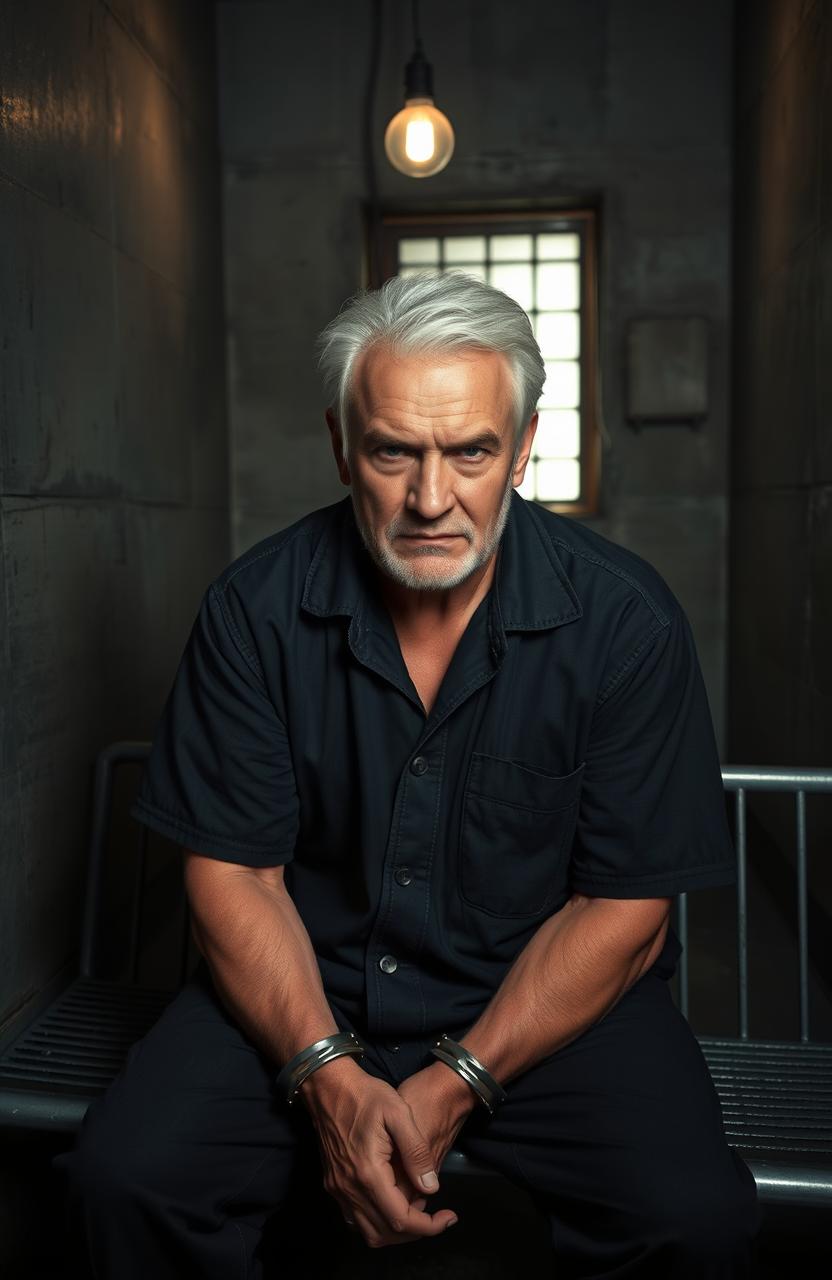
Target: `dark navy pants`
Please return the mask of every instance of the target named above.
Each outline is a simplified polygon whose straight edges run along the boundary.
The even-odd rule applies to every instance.
[[[719,1102],[698,1044],[672,1000],[665,978],[648,973],[597,1025],[508,1084],[509,1099],[491,1117],[479,1104],[461,1129],[455,1145],[529,1190],[551,1223],[554,1277],[602,1280],[718,1280],[753,1276],[753,1243],[761,1218],[753,1176],[725,1141]],[[288,1109],[273,1097],[274,1070],[224,1013],[203,967],[131,1053],[122,1074],[88,1113],[74,1151],[55,1160],[67,1175],[68,1219],[84,1241],[97,1280],[260,1280],[259,1247],[265,1221],[305,1177],[323,1180],[316,1135],[303,1103]],[[395,1085],[428,1062],[431,1039],[372,1044],[363,1068]],[[466,1028],[443,1028],[458,1037]]]

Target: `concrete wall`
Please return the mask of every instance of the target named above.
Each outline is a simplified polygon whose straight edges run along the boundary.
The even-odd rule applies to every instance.
[[[210,6],[187,0],[18,0],[0,6],[0,367],[2,605],[0,865],[0,1022],[47,982],[77,946],[92,760],[97,749],[113,738],[150,736],[204,586],[228,558],[228,483],[213,11]]]
[[[736,389],[732,477],[731,748],[733,756],[752,762],[832,766],[832,376],[832,9],[818,0],[773,0],[741,6],[737,99],[736,318]],[[821,851],[813,863],[815,890],[832,914],[832,875]],[[809,806],[822,850],[832,831],[832,814],[823,823],[820,808]]]
[[[602,385],[605,414],[601,531],[649,558],[667,577],[692,617],[717,722],[722,722],[726,612],[726,509],[730,334],[730,280],[732,5],[721,0],[529,0],[514,6],[492,0],[425,1],[421,7],[425,48],[435,67],[438,102],[454,123],[458,143],[451,165],[437,177],[417,182],[393,172],[381,152],[384,124],[401,104],[403,66],[410,54],[409,5],[385,0],[381,71],[374,134],[382,201],[397,210],[590,200],[600,206]],[[343,495],[330,456],[312,350],[315,334],[362,283],[363,177],[361,114],[370,50],[371,1],[310,0],[303,6],[221,0],[218,9],[235,546],[238,551],[307,510]],[[635,434],[623,420],[622,364],[626,323],[643,314],[703,314],[712,330],[711,414],[701,432],[664,427]]]

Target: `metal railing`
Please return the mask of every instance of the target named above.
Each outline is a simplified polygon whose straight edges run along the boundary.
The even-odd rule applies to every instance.
[[[832,769],[794,769],[775,767],[745,767],[725,765],[721,769],[724,789],[735,793],[737,873],[737,927],[739,1034],[741,1040],[749,1040],[748,986],[747,792],[792,792],[795,797],[796,848],[797,856],[797,929],[798,941],[800,1042],[808,1043],[810,1038],[809,1011],[808,882],[806,813],[806,793],[811,792],[832,793]],[[688,943],[688,920],[687,893],[678,895],[677,933],[684,949],[679,964],[679,1006],[686,1018],[689,1014]]]

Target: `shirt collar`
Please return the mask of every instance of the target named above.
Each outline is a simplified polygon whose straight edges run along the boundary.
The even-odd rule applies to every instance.
[[[540,630],[554,627],[573,621],[582,616],[582,609],[576,593],[557,554],[538,508],[513,491],[510,513],[501,543],[496,576],[496,584],[503,627],[507,630]]]
[[[534,504],[525,501],[514,490],[510,510],[499,549],[495,582],[492,591],[492,634],[501,630],[519,631],[549,629],[582,617],[581,605]],[[333,519],[327,522],[307,574],[301,604],[303,609],[319,617],[342,615],[355,618],[361,614],[370,597],[377,599],[373,566],[356,525],[351,498],[347,497],[333,509]]]

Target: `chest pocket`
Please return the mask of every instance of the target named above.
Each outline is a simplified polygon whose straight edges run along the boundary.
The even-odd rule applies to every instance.
[[[473,753],[463,798],[459,870],[459,887],[462,898],[471,906],[501,917],[528,916],[544,911],[562,890],[566,880],[566,866],[574,832],[584,764],[568,775],[559,776],[497,757]]]

